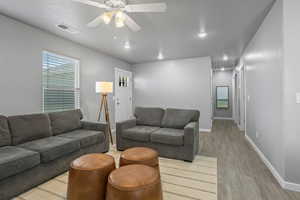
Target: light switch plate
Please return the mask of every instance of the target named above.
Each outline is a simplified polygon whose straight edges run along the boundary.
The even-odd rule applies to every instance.
[[[296,103],[299,104],[300,104],[300,93],[296,93]]]

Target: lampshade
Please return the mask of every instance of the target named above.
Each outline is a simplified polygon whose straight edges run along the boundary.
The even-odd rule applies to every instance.
[[[102,93],[106,94],[109,93],[113,93],[113,82],[96,82],[96,93]]]

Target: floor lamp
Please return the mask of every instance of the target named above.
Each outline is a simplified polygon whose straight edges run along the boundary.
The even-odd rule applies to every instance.
[[[100,108],[98,114],[98,121],[100,121],[101,117],[102,111],[104,108],[105,119],[108,125],[108,131],[110,138],[111,144],[113,144],[112,132],[111,130],[109,113],[107,97],[109,93],[113,93],[113,82],[96,82],[96,93],[100,93],[101,95],[101,101]]]

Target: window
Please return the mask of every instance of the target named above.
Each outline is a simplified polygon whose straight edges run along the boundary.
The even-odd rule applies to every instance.
[[[42,75],[43,81],[42,85],[43,89],[43,111],[46,112],[61,111],[66,110],[75,109],[80,107],[80,98],[79,75],[79,61],[74,59],[58,55],[49,52],[43,51],[43,68]]]
[[[217,109],[228,109],[229,107],[229,87],[227,86],[217,86],[216,89],[216,105]]]

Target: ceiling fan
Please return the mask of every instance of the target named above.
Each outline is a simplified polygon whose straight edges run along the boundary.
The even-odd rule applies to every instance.
[[[165,12],[167,8],[167,7],[166,3],[158,3],[136,4],[128,4],[126,0],[106,0],[102,3],[90,0],[73,0],[73,1],[92,6],[106,10],[105,12],[87,24],[89,28],[90,27],[95,27],[99,25],[103,22],[106,24],[110,24],[114,17],[115,21],[115,26],[118,28],[124,27],[126,24],[132,31],[136,32],[141,30],[141,28],[131,17],[126,14],[129,13],[134,13],[157,12]]]

